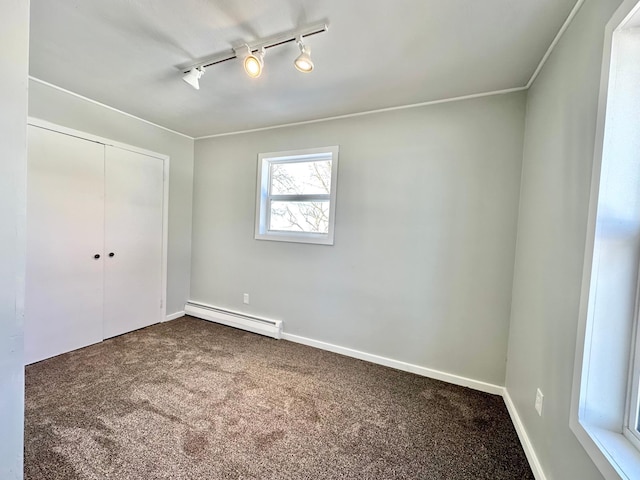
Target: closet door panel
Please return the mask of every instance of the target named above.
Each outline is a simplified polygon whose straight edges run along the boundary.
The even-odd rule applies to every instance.
[[[31,363],[98,342],[102,340],[104,215],[103,211],[104,183],[104,145],[33,126],[28,126],[28,139],[27,238],[25,308],[25,363]]]
[[[163,192],[163,160],[114,147],[107,146],[105,165],[105,281],[104,336],[108,338],[153,324],[160,321],[161,305]]]

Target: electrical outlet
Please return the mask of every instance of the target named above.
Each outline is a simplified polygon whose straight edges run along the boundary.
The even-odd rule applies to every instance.
[[[536,410],[540,417],[541,415],[542,417],[543,406],[544,396],[540,389],[538,388],[536,392],[535,407]]]
[[[243,303],[245,304],[247,304],[251,303],[249,301],[249,295],[248,293],[244,293],[243,296]]]

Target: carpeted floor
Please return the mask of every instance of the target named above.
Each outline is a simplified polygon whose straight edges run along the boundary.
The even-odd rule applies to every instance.
[[[26,373],[25,480],[146,479],[439,479],[534,479],[501,398],[289,342],[279,341],[187,317],[135,332],[29,366]]]

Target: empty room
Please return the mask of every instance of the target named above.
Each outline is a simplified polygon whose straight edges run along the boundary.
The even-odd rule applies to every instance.
[[[0,347],[0,480],[203,479],[506,479],[567,480],[640,479],[640,89],[640,0],[374,0],[370,1],[310,0],[5,0],[0,8]]]

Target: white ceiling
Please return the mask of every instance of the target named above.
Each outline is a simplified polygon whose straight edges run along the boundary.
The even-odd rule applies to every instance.
[[[577,0],[160,0],[31,0],[30,75],[166,127],[195,137],[275,125],[525,86]],[[316,68],[310,75],[297,72],[291,63],[299,52],[294,42],[267,50],[264,75],[257,79],[247,77],[237,59],[208,68],[198,92],[183,82],[177,66],[227,50],[233,46],[327,19],[330,31],[307,38]]]

